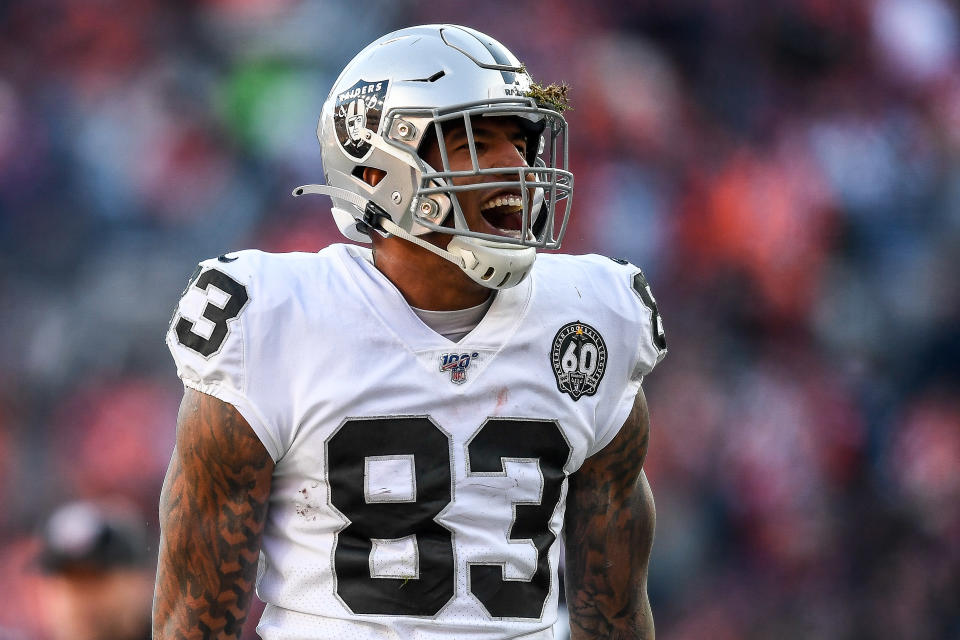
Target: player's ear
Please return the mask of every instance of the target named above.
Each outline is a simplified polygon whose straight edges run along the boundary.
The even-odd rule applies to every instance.
[[[385,177],[386,173],[385,171],[372,167],[363,167],[362,177],[363,181],[373,186],[375,186]]]

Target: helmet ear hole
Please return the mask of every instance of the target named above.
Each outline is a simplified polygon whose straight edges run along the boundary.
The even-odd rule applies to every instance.
[[[355,177],[374,187],[382,181],[387,175],[384,170],[369,166],[357,165],[351,173]]]

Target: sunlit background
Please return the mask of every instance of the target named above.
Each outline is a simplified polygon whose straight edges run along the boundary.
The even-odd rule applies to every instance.
[[[45,639],[50,618],[38,585],[36,528],[50,510],[69,499],[119,496],[140,506],[155,538],[159,489],[173,443],[181,387],[162,337],[174,305],[198,259],[241,248],[314,251],[339,239],[325,200],[290,198],[292,186],[323,180],[315,128],[322,101],[342,66],[365,44],[390,30],[419,23],[452,22],[476,27],[506,43],[541,82],[569,82],[574,110],[568,113],[576,186],[573,221],[563,250],[623,257],[645,268],[665,321],[670,354],[645,383],[654,425],[646,469],[657,499],[658,526],[649,586],[660,639],[960,639],[960,13],[948,0],[363,1],[359,0],[19,0],[0,6],[0,638]]]

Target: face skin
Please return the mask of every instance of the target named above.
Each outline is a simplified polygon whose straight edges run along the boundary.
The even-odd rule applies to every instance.
[[[49,637],[53,640],[139,640],[149,635],[154,573],[140,569],[117,569],[108,571],[73,570],[45,576],[40,586],[40,596],[44,609],[44,619]]]
[[[376,265],[398,288],[411,305],[422,309],[441,310],[463,309],[483,303],[491,295],[491,290],[473,281],[456,265],[400,238],[385,238],[372,233]],[[496,235],[518,237],[522,221],[520,188],[493,188],[457,192],[457,197],[470,230]],[[525,159],[527,136],[520,123],[514,118],[474,118],[472,124],[479,168],[511,168],[528,166]],[[444,137],[451,171],[471,170],[472,166],[465,128],[460,122],[444,126]],[[491,183],[518,179],[514,173],[473,176],[452,179],[455,185]],[[442,170],[443,165],[439,147],[435,142],[422,152],[423,159],[436,170]],[[425,240],[445,248],[453,236],[438,232],[422,236]],[[363,178],[375,186],[385,174],[377,169],[366,169]],[[452,211],[445,224],[452,227],[454,215]],[[528,198],[532,201],[534,192],[532,188],[528,190]]]
[[[518,236],[522,221],[520,188],[516,187],[473,190],[456,193],[469,229],[496,235]],[[479,168],[502,168],[527,167],[526,158],[527,135],[516,118],[475,118],[472,125]],[[465,127],[460,120],[445,126],[445,140],[451,171],[471,170],[472,166]],[[510,180],[516,180],[516,173],[510,174],[460,178],[453,179],[454,185],[461,185]],[[436,170],[442,170],[443,165],[439,147],[433,143],[424,153],[424,160]],[[528,189],[528,196],[532,201],[534,189]],[[452,213],[447,224],[453,226]]]

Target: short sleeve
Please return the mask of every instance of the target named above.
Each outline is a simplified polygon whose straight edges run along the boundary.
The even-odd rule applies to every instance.
[[[184,291],[173,314],[166,336],[166,342],[175,362],[178,375],[185,386],[215,397],[234,406],[251,426],[275,461],[282,455],[279,437],[269,418],[249,393],[250,350],[248,345],[249,321],[256,294],[253,275],[247,260],[219,258],[202,262]]]
[[[667,352],[666,335],[659,309],[648,281],[642,270],[633,266],[634,272],[631,277],[631,287],[639,303],[636,309],[638,351],[637,362],[632,375],[633,379],[640,380],[651,372],[654,368],[665,356]]]
[[[597,453],[613,440],[628,417],[643,380],[665,356],[667,350],[665,333],[657,304],[649,284],[642,270],[626,261],[614,260],[618,267],[605,259],[606,272],[611,276],[611,281],[603,287],[605,300],[619,320],[617,341],[631,357],[617,390],[608,401],[611,408],[603,421],[599,422],[595,442],[588,455]]]

